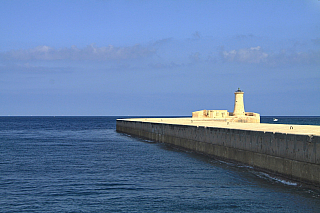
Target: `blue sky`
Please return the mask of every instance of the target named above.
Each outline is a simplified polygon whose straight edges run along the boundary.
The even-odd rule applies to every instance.
[[[192,111],[207,109],[226,109],[233,112],[234,100],[234,92],[239,86],[244,92],[245,110],[267,115],[320,115],[320,1],[316,0],[255,1],[251,0],[237,1],[233,0],[215,1],[195,0],[155,1],[139,0],[135,1],[123,0],[69,1],[49,0],[45,1],[4,0],[0,1],[0,115],[150,115],[191,116]]]

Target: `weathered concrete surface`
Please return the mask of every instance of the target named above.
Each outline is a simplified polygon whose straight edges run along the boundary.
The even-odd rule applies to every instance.
[[[320,187],[320,126],[294,125],[252,123],[241,123],[213,122],[208,119],[176,118],[142,118],[138,119],[121,119],[117,120],[117,131],[122,132],[157,141],[171,144],[205,154],[240,162],[261,169],[278,174],[290,179],[315,185]]]

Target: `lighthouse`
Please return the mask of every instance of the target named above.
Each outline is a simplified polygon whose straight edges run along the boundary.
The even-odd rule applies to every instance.
[[[244,108],[244,104],[243,97],[244,92],[238,88],[238,90],[234,92],[235,96],[235,100],[234,109],[233,113],[226,110],[201,110],[192,112],[192,119],[201,119],[205,120],[206,119],[210,119],[210,121],[218,121],[230,123],[228,122],[249,123],[260,123],[260,114],[252,112],[245,112]]]
[[[241,88],[238,88],[238,90],[234,92],[235,96],[235,103],[234,107],[233,116],[245,116],[244,104],[243,97],[244,92],[239,89]]]

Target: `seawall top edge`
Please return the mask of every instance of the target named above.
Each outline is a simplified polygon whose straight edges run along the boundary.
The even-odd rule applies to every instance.
[[[123,121],[140,122],[177,125],[182,126],[193,126],[209,128],[219,128],[241,130],[254,131],[265,132],[286,134],[303,135],[316,136],[320,136],[320,126],[312,125],[280,124],[258,123],[240,123],[221,121],[215,121],[211,119],[193,119],[190,117],[183,118],[133,118],[117,119],[117,121]]]

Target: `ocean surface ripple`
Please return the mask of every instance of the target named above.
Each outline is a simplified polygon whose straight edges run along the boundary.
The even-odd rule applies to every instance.
[[[303,187],[296,183],[280,179],[254,170],[250,167],[238,165],[202,156],[192,152],[183,151],[161,143],[156,143],[116,132],[115,125],[117,117],[0,117],[0,212],[320,212],[320,191]],[[280,123],[320,125],[320,117],[277,117]],[[262,117],[261,121],[272,123],[272,117]]]

